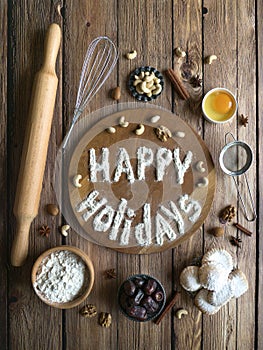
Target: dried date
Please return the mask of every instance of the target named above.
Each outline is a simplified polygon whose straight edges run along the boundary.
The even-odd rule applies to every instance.
[[[147,317],[146,309],[144,307],[138,306],[133,306],[127,310],[128,315],[139,320],[145,320]]]
[[[152,292],[155,292],[157,285],[156,281],[152,279],[149,279],[146,283],[143,290],[144,290],[145,294],[150,295],[154,293]]]
[[[158,309],[159,306],[158,303],[155,302],[151,296],[147,296],[142,300],[141,304],[146,310],[149,314],[151,314],[155,313]]]
[[[126,294],[126,295],[130,296],[134,295],[136,288],[135,284],[130,280],[128,280],[124,283],[123,287]]]
[[[136,293],[135,293],[133,297],[134,299],[134,303],[137,305],[139,305],[141,301],[144,296],[144,292],[140,289],[138,289]]]

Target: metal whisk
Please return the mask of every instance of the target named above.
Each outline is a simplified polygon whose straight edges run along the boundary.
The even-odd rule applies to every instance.
[[[71,125],[69,131],[66,136],[63,143],[62,148],[63,150],[65,148],[68,141],[71,133],[75,124],[88,104],[92,98],[98,91],[102,86],[112,71],[118,59],[118,55],[116,47],[112,41],[106,36],[102,36],[95,39],[91,42],[87,50],[85,58],[83,63],[76,103],[73,117]]]

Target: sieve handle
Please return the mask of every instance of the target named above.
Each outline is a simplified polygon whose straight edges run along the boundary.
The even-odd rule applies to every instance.
[[[243,208],[245,219],[249,222],[253,222],[257,217],[257,215],[253,199],[252,195],[247,178],[246,174],[243,174],[243,175],[245,178],[246,184],[248,189],[249,197],[252,209],[253,214],[252,218],[249,218],[247,211],[247,209],[244,202],[238,187],[238,184],[236,179],[233,175],[232,177],[236,186],[237,192],[241,203]]]
[[[227,140],[228,136],[231,136],[235,142],[236,140],[236,139],[232,133],[230,132],[229,132],[225,134],[225,144],[229,143],[228,142]]]
[[[245,218],[248,222],[250,222],[254,221],[257,217],[257,215],[253,199],[252,195],[248,181],[246,174],[244,172],[243,176],[245,177],[246,185],[248,189],[249,197],[252,209],[253,214],[252,218],[249,218],[247,211],[247,209],[241,194],[238,187],[238,183],[235,177],[236,176],[232,176],[232,180],[233,179],[237,190],[238,196],[242,205],[243,210]],[[228,142],[228,137],[231,136],[234,141],[237,141],[233,134],[230,132],[229,132],[225,134],[225,144],[229,143]]]

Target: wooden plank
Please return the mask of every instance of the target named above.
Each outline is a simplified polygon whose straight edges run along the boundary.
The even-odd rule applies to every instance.
[[[258,82],[257,87],[257,124],[256,122],[257,130],[256,134],[257,136],[257,154],[256,158],[257,164],[257,183],[258,213],[257,236],[257,277],[256,275],[257,287],[256,292],[257,298],[255,301],[256,316],[255,329],[256,333],[255,335],[256,339],[255,346],[258,350],[263,348],[263,338],[259,335],[263,328],[263,315],[261,311],[263,307],[263,240],[261,232],[263,232],[263,219],[261,214],[263,210],[263,176],[261,170],[263,167],[263,160],[261,155],[263,154],[263,136],[262,132],[263,128],[263,99],[262,95],[263,87],[263,71],[259,68],[263,66],[263,25],[262,21],[263,11],[263,7],[261,3],[257,1],[256,8],[256,12],[257,16],[256,20],[257,32],[256,30],[257,38],[257,66],[258,68],[256,77]]]
[[[118,9],[118,27],[119,29],[118,42],[121,54],[119,62],[119,80],[123,94],[123,101],[132,102],[136,102],[127,90],[127,79],[131,72],[135,69],[142,66],[152,66],[163,73],[167,67],[167,63],[171,64],[172,36],[172,26],[171,15],[165,15],[169,14],[172,5],[171,1],[132,1],[120,1]],[[142,324],[130,321],[121,314],[119,314],[118,330],[119,337],[118,342],[120,349],[138,349],[155,348],[161,345],[162,349],[169,349],[173,346],[171,328],[171,312],[165,316],[160,325],[156,325],[152,322],[147,322]],[[143,273],[151,275],[159,279],[163,284],[168,297],[172,292],[172,250],[160,253],[138,256],[130,256],[126,254],[118,254],[118,265],[121,269],[121,281],[125,279],[130,275],[136,273]],[[151,104],[160,105],[170,110],[170,103],[167,98],[170,94],[171,89],[169,84],[165,83],[165,91]],[[126,53],[135,49],[138,54],[134,60],[129,61],[124,57]]]
[[[1,64],[0,69],[0,82],[1,90],[0,101],[1,111],[0,134],[0,189],[0,198],[2,198],[2,204],[0,214],[0,232],[2,232],[0,239],[0,267],[1,265],[0,274],[0,283],[1,287],[0,296],[1,304],[0,325],[1,323],[0,332],[1,346],[3,349],[7,349],[8,340],[7,307],[7,272],[8,274],[6,260],[7,262],[7,208],[8,204],[7,189],[7,115],[7,71],[8,54],[7,49],[7,1],[5,1],[0,3],[0,31],[3,40],[0,49]]]
[[[200,116],[200,103],[202,95],[202,87],[194,88],[190,83],[193,76],[199,75],[202,80],[202,1],[174,2],[173,13],[173,50],[180,46],[188,55],[184,58],[178,58],[175,54],[173,64],[175,69],[182,80],[191,97],[189,101],[182,101],[175,92],[174,96],[175,112],[183,119],[191,125],[196,132],[202,137],[202,119]],[[177,307],[188,310],[189,315],[181,320],[174,318],[174,323],[173,325],[175,337],[176,349],[201,349],[202,321],[201,314],[195,306],[193,300],[180,286],[179,278],[182,270],[187,266],[193,263],[194,260],[202,255],[202,244],[203,236],[201,227],[188,241],[183,243],[178,247],[174,249],[174,264],[173,273],[175,286],[182,291],[180,302]]]
[[[93,262],[95,271],[95,280],[93,289],[86,302],[82,303],[79,307],[65,312],[66,324],[65,340],[68,348],[89,349],[97,348],[102,349],[112,348],[117,350],[117,328],[118,310],[116,301],[118,282],[117,280],[107,280],[103,275],[104,271],[111,268],[115,268],[118,274],[117,253],[109,249],[93,244],[89,242],[72,231],[66,241],[70,245],[77,246],[87,252]],[[80,1],[68,2],[65,7],[64,26],[65,32],[64,55],[64,100],[65,104],[64,117],[65,130],[68,130],[72,118],[76,101],[76,97],[79,85],[80,74],[86,51],[92,40],[99,36],[107,35],[117,44],[116,15],[116,1],[99,1],[99,2],[79,0]],[[115,70],[95,97],[91,100],[82,116],[88,116],[89,112],[113,103],[113,101],[109,96],[109,91],[117,85],[117,68]],[[85,319],[79,315],[79,310],[87,303],[95,304],[97,308],[98,316],[91,319]],[[109,312],[112,316],[112,326],[108,329],[102,328],[98,323],[98,317],[101,312]],[[77,334],[78,336],[71,336]]]
[[[236,95],[237,89],[237,48],[236,44],[237,36],[237,16],[236,9],[237,5],[235,1],[217,2],[219,1],[204,1],[203,6],[207,8],[208,12],[204,17],[203,25],[204,51],[204,57],[214,54],[219,58],[210,65],[204,64],[204,93],[215,87],[226,87]],[[226,132],[230,131],[235,134],[236,130],[237,121],[235,120],[230,124],[217,125],[204,121],[204,138],[207,145],[217,166],[217,183],[216,194],[213,207],[209,216],[205,223],[205,251],[213,247],[219,247],[224,248],[231,253],[233,257],[237,260],[237,250],[229,244],[229,235],[228,230],[223,238],[216,238],[207,234],[208,230],[219,225],[219,214],[220,210],[230,204],[237,206],[236,191],[231,178],[223,174],[219,167],[218,160],[220,151],[224,144],[224,136]],[[237,336],[236,331],[237,324],[236,315],[236,306],[235,301],[231,301],[216,314],[211,317],[203,316],[203,349],[235,349]]]
[[[11,348],[29,349],[37,348],[42,349],[47,348],[58,348],[62,345],[61,332],[61,311],[48,307],[40,301],[34,293],[30,281],[31,270],[33,262],[40,253],[50,247],[58,244],[61,239],[57,231],[59,217],[55,218],[48,216],[44,209],[47,202],[54,201],[54,194],[50,190],[52,186],[51,182],[53,171],[56,147],[61,130],[61,107],[55,109],[48,158],[48,164],[45,171],[39,214],[31,227],[29,251],[29,256],[26,264],[20,268],[11,268],[9,275],[9,292],[10,306],[9,333],[10,337],[9,342]],[[10,100],[8,114],[9,132],[8,136],[9,158],[8,171],[12,176],[9,183],[8,194],[10,201],[9,231],[15,232],[15,221],[12,215],[12,210],[23,141],[34,74],[39,70],[43,60],[43,50],[44,36],[51,19],[57,17],[51,12],[56,10],[48,3],[38,4],[26,1],[20,2],[9,2],[10,19],[9,28],[10,52],[9,71],[10,81]],[[44,224],[50,225],[52,233],[48,239],[39,235],[38,228]],[[57,68],[58,77],[61,78],[61,64],[58,63]],[[61,105],[61,93],[57,93],[57,105]],[[11,244],[13,234],[9,243]]]
[[[249,115],[249,122],[246,128],[239,124],[238,131],[238,138],[248,143],[251,147],[254,153],[257,153],[256,118],[256,59],[255,30],[255,1],[246,1],[240,6],[238,6],[237,15],[238,20],[237,24],[238,62],[238,92],[239,114]],[[242,240],[242,248],[238,253],[238,266],[245,274],[248,280],[249,286],[249,291],[239,298],[237,302],[237,349],[249,349],[254,347],[255,335],[255,307],[250,306],[255,305],[256,295],[256,287],[255,283],[256,279],[256,233],[248,237],[239,232],[239,235]],[[253,198],[256,206],[257,189],[256,174],[258,168],[255,160],[252,166],[246,174]],[[244,178],[240,176],[239,185],[240,190],[245,199],[245,203],[248,208],[249,217],[252,217],[250,201]],[[239,223],[246,227],[252,232],[256,232],[256,221],[249,223],[245,220],[240,204],[238,219]]]

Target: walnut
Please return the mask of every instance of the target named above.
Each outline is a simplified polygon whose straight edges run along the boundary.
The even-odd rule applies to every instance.
[[[88,304],[86,305],[80,310],[80,314],[84,317],[87,318],[87,317],[89,318],[94,317],[97,313],[96,306],[92,304]]]
[[[162,125],[161,126],[155,129],[155,132],[157,136],[162,142],[166,142],[172,135],[170,130],[166,127]]]
[[[110,327],[112,320],[111,314],[109,313],[101,312],[100,315],[99,319],[99,323],[102,327],[106,327],[106,328]]]
[[[236,208],[234,206],[230,205],[223,209],[220,215],[220,222],[224,224],[228,222],[231,222],[234,217],[236,216]]]

